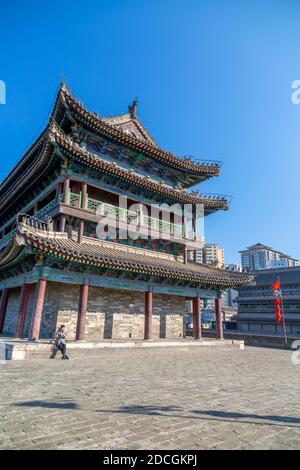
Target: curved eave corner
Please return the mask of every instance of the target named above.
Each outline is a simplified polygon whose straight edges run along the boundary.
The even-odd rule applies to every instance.
[[[212,164],[208,163],[197,163],[175,155],[170,152],[166,151],[155,145],[138,139],[105,122],[105,119],[101,119],[97,114],[89,111],[73,96],[64,83],[60,89],[59,94],[64,105],[71,113],[74,118],[79,121],[92,132],[98,133],[106,137],[131,148],[136,151],[142,153],[158,160],[179,168],[188,173],[201,176],[207,179],[208,178],[220,175],[220,164],[216,162]]]
[[[2,270],[16,263],[22,254],[25,246],[25,240],[21,241],[19,236],[15,234],[15,236],[11,241],[7,247],[0,253],[0,270]]]

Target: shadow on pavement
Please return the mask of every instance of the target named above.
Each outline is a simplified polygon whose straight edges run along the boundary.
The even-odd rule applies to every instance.
[[[166,413],[179,410],[182,408],[175,406],[156,406],[146,405],[144,406],[140,405],[136,405],[131,406],[124,406],[119,408],[115,410],[94,410],[97,412],[102,412],[123,413],[136,414],[157,415],[162,415],[169,416]]]
[[[260,420],[273,421],[281,423],[285,423],[300,424],[300,418],[290,417],[286,416],[266,415],[261,415],[245,413],[229,412],[224,411],[202,410],[204,411],[197,410],[192,411],[197,414],[223,418],[227,418],[236,420],[243,419],[256,419]]]
[[[295,426],[296,424],[300,424],[300,418],[271,415],[262,415],[243,413],[208,410],[193,410],[188,414],[178,414],[183,408],[176,406],[134,405],[133,405],[131,406],[125,406],[114,409],[99,409],[94,411],[101,413],[135,414],[153,415],[165,417],[187,419],[199,419],[209,421],[235,422],[241,424],[250,424],[264,426],[274,426],[300,428],[300,426]]]
[[[52,409],[50,408],[59,409],[79,409],[79,405],[78,405],[74,402],[54,402],[38,400],[33,400],[35,401],[30,401],[15,403],[15,406],[24,407],[36,407],[47,408]]]

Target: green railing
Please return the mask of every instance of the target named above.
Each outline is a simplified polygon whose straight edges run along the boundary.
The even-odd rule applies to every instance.
[[[129,224],[134,220],[141,224],[142,227],[146,227],[150,230],[154,230],[165,233],[168,233],[174,236],[184,237],[183,229],[182,225],[160,220],[146,215],[141,214],[140,211],[132,211],[100,201],[88,197],[87,209],[92,211],[102,216],[111,216],[121,221],[127,222]],[[189,238],[193,238],[195,232],[191,229],[188,229],[187,234]]]
[[[58,195],[44,207],[36,212],[34,216],[36,219],[40,219],[41,220],[53,209],[58,205],[62,198],[62,195]],[[2,238],[0,240],[0,249],[2,249],[13,237],[15,233],[15,229],[14,229]]]
[[[41,219],[45,217],[49,212],[57,206],[62,199],[62,195],[59,195],[57,196],[45,206],[41,209],[36,212],[35,215],[36,218]]]
[[[81,192],[80,194],[76,194],[71,192],[69,194],[68,200],[68,204],[73,207],[77,207],[77,208],[81,206]]]

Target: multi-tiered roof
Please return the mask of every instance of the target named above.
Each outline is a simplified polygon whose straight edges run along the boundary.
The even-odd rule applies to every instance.
[[[0,210],[3,227],[13,228],[5,237],[8,243],[2,243],[3,250],[0,259],[0,270],[6,270],[19,260],[26,258],[29,252],[84,266],[89,266],[102,271],[126,272],[137,275],[141,273],[159,279],[176,280],[197,285],[216,287],[230,287],[249,283],[249,276],[190,263],[184,264],[181,257],[157,253],[137,248],[119,246],[115,243],[84,239],[80,242],[44,224],[35,223],[33,218],[24,216],[14,225],[17,213],[26,213],[35,195],[35,188],[53,184],[63,164],[70,161],[88,174],[91,172],[108,185],[114,180],[122,190],[130,189],[140,193],[152,200],[166,200],[180,203],[203,204],[205,216],[215,211],[228,209],[228,199],[223,196],[214,196],[188,191],[190,187],[220,174],[220,162],[196,162],[189,158],[181,158],[160,148],[153,138],[141,123],[136,114],[136,102],[131,106],[127,114],[113,118],[103,118],[85,109],[81,103],[73,97],[65,85],[61,85],[53,111],[46,128],[10,173],[0,186]],[[125,153],[129,163],[131,158],[138,162],[141,172],[124,164],[119,158]],[[100,151],[105,145],[106,155],[105,159]],[[146,171],[149,166],[154,169],[150,174]]]

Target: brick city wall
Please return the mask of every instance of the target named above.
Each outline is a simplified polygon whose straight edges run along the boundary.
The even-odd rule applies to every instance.
[[[9,295],[7,308],[4,325],[3,328],[3,334],[6,334],[10,336],[14,336],[16,329],[18,315],[19,303],[21,288],[14,288],[9,290]]]
[[[144,339],[144,292],[120,291],[113,289],[90,287],[89,292],[86,326],[86,339],[92,341],[98,341],[102,339]],[[48,282],[42,318],[40,338],[52,338],[58,325],[65,323],[69,340],[75,340],[79,300],[79,286]],[[179,338],[185,335],[185,297],[157,294],[153,294],[153,338]],[[4,327],[4,334],[14,335],[18,313],[20,292],[20,288],[10,290],[7,314]],[[30,294],[26,319],[24,336],[28,336],[35,299],[35,286],[32,286]]]

